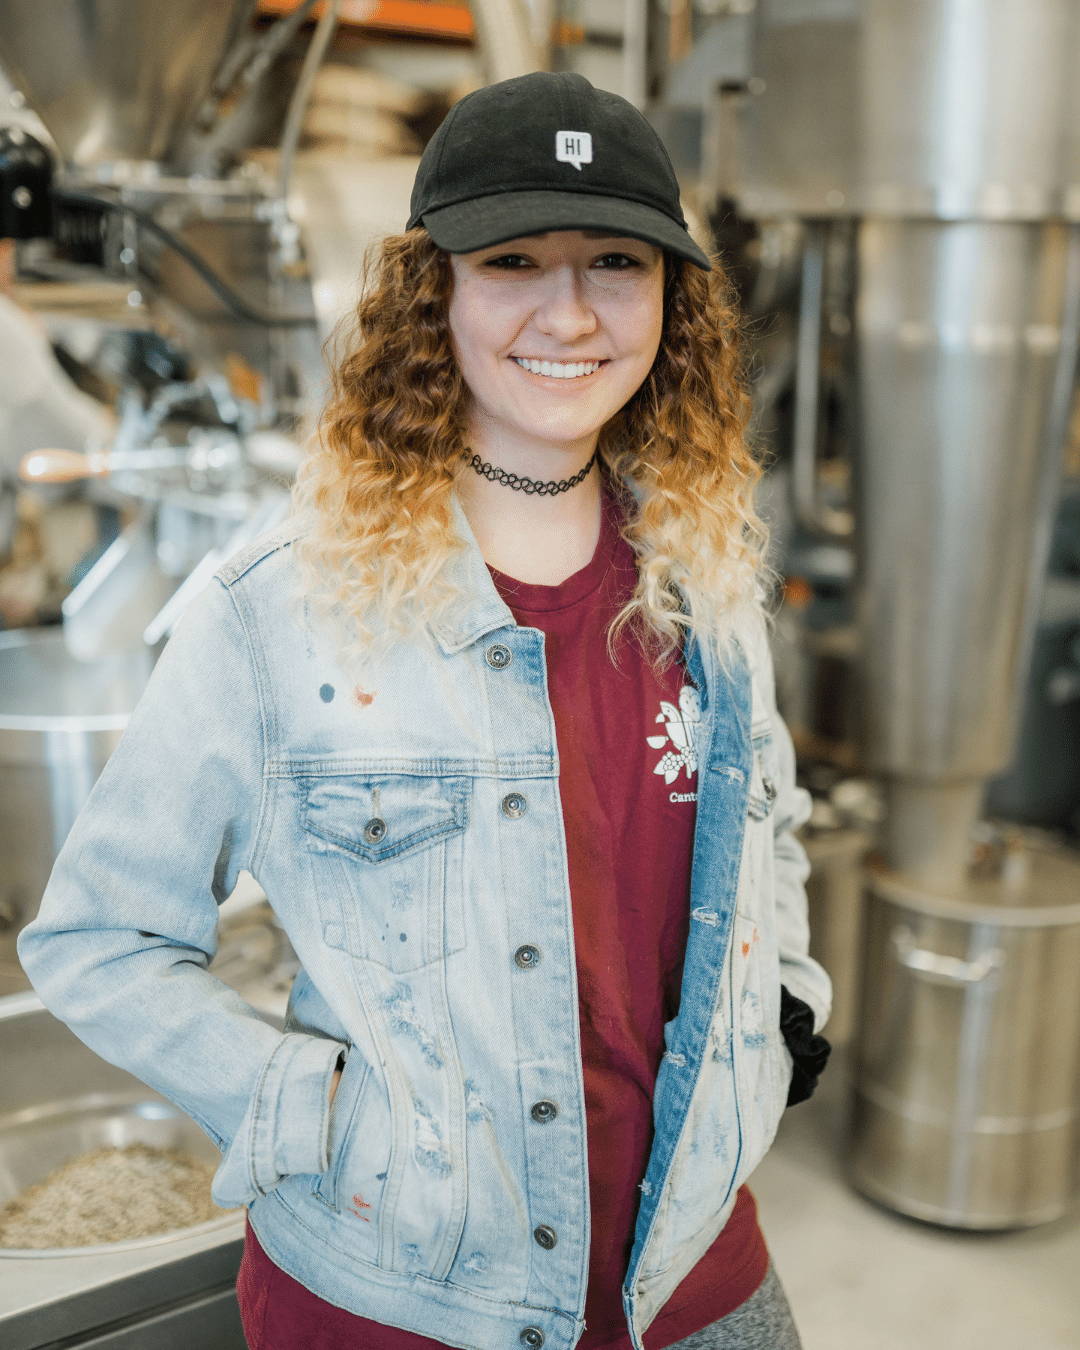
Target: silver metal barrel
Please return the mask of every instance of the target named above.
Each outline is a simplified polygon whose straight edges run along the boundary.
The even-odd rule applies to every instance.
[[[1037,1224],[1066,1214],[1076,1188],[1080,1123],[1080,900],[1075,861],[1029,840],[1022,851],[1006,852],[996,875],[971,878],[962,895],[937,898],[886,873],[869,879],[853,1115],[855,1146],[848,1157],[854,1182],[867,1194],[913,1217],[957,1227],[994,1229]]]

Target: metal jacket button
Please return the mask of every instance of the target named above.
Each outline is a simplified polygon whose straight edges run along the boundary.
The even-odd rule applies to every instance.
[[[557,1241],[557,1237],[554,1229],[547,1225],[540,1225],[534,1229],[533,1235],[538,1244],[549,1250],[555,1246]]]
[[[550,1101],[546,1100],[542,1100],[533,1104],[531,1111],[531,1115],[534,1120],[540,1123],[546,1123],[554,1119],[558,1113],[556,1105]]]
[[[524,944],[518,948],[514,954],[514,960],[519,967],[526,969],[534,967],[539,963],[540,957],[539,949],[529,944]]]
[[[544,1344],[545,1338],[541,1329],[534,1326],[526,1326],[519,1334],[519,1338],[520,1342],[531,1350],[538,1350]]]
[[[504,814],[512,818],[518,818],[525,813],[527,805],[526,799],[521,793],[513,792],[506,795],[502,800],[501,807]]]
[[[490,667],[499,670],[506,668],[512,662],[512,651],[502,643],[497,643],[490,646],[485,653],[485,658]]]
[[[385,821],[380,818],[376,817],[369,820],[363,828],[363,837],[366,842],[372,843],[376,843],[382,840],[387,832],[387,827]]]

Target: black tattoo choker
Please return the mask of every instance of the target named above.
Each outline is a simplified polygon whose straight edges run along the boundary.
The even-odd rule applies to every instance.
[[[582,481],[588,473],[597,457],[596,451],[583,468],[576,475],[561,481],[540,481],[508,472],[481,459],[479,455],[472,453],[469,462],[476,472],[492,481],[497,481],[517,490],[523,491],[528,494],[553,495],[567,491]],[[466,449],[466,456],[471,453]]]

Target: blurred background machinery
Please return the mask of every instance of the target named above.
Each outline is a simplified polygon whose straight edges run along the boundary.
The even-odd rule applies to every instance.
[[[1080,12],[1070,0],[618,0],[443,3],[55,0],[47,23],[27,0],[9,0],[0,19],[0,312],[0,700],[0,1016],[6,1065],[48,1047],[73,1094],[43,1101],[31,1068],[15,1069],[0,1103],[2,1200],[52,1163],[24,1148],[27,1124],[51,1118],[53,1140],[168,1136],[169,1104],[94,1071],[35,1003],[13,955],[62,839],[114,743],[181,608],[227,552],[279,520],[324,384],[320,346],[354,298],[360,255],[369,241],[402,228],[419,151],[449,106],[470,88],[537,68],[574,69],[641,106],[672,151],[695,236],[721,253],[752,323],[755,439],[768,458],[761,494],[785,588],[774,639],[779,695],[815,805],[803,839],[810,854],[813,945],[835,980],[836,1004],[827,1034],[848,1057],[850,1110],[844,1146],[852,1182],[875,1201],[922,1220],[967,1229],[1034,1225],[1064,1213],[1076,1197],[1080,1108],[1080,414],[1077,398],[1080,246]],[[13,1276],[0,1300],[4,1345],[82,1344],[150,1346],[239,1335],[230,1294],[241,1233],[234,1218],[132,1250],[0,1252]],[[251,879],[226,906],[216,969],[270,1017],[281,1017],[296,961]]]
[[[869,1195],[911,1216],[973,1229],[1038,1223],[1064,1214],[1076,1193],[1080,1065],[1080,1002],[1071,973],[1080,954],[1080,808],[1076,388],[1080,293],[1080,109],[1074,72],[1080,52],[1080,12],[1067,0],[969,5],[956,0],[762,0],[722,5],[662,25],[663,41],[643,39],[644,90],[664,90],[660,127],[695,167],[700,202],[721,245],[731,249],[751,314],[766,320],[756,407],[758,426],[781,453],[770,486],[783,486],[778,563],[792,595],[784,638],[798,654],[790,717],[809,757],[870,779],[877,825],[859,883],[866,934],[852,934],[851,909],[840,920],[857,967],[840,987],[840,1027],[856,1034],[850,1157],[854,1182]],[[831,970],[843,966],[838,953],[821,952]]]

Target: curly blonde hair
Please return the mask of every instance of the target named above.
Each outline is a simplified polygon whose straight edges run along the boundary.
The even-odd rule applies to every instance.
[[[341,656],[364,665],[394,641],[445,615],[462,599],[445,572],[451,555],[468,547],[455,528],[452,503],[455,478],[464,462],[468,391],[452,353],[447,317],[453,278],[448,255],[419,227],[375,242],[365,256],[358,303],[326,345],[332,385],[309,452],[300,466],[293,491],[292,516],[301,527],[294,545],[303,600],[346,623]],[[769,529],[754,510],[754,490],[763,470],[747,442],[750,401],[744,369],[744,331],[732,284],[715,254],[711,273],[665,253],[663,334],[655,362],[639,389],[598,434],[597,456],[626,518],[622,533],[638,559],[637,589],[609,626],[608,647],[614,661],[618,632],[629,624],[658,668],[668,663],[687,629],[715,636],[722,667],[730,670],[729,640],[776,579],[766,561]],[[689,602],[689,613],[682,611],[679,586]]]

